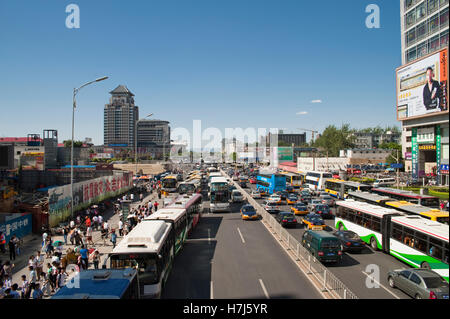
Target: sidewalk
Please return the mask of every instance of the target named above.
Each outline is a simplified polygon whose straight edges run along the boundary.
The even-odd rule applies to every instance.
[[[11,262],[15,265],[13,272],[13,276],[12,283],[17,283],[20,287],[21,283],[21,276],[25,274],[28,280],[29,278],[28,262],[30,255],[36,255],[36,252],[41,250],[42,244],[42,236],[33,234],[24,238],[20,256],[16,256],[16,260]],[[100,231],[93,231],[92,238],[94,246],[89,245],[87,248],[96,248],[100,254],[100,259],[99,267],[100,269],[108,255],[112,250],[112,244],[108,238],[105,242],[106,244],[104,247]],[[110,208],[103,216],[104,220],[108,222],[110,228],[118,229],[119,215],[114,213],[114,209]],[[133,209],[139,205],[147,204],[151,200],[152,202],[157,201],[161,208],[164,198],[163,196],[161,200],[157,200],[157,194],[154,192],[147,196],[141,201],[136,201],[131,204]],[[75,248],[68,240],[68,244],[63,246],[63,257],[68,248]],[[8,250],[6,254],[1,254],[0,260],[4,261],[9,260],[9,253]],[[60,241],[64,242],[64,238],[61,234],[60,236],[53,236],[53,241]],[[47,263],[51,262],[51,258],[45,258],[43,271],[47,271]],[[118,236],[116,245],[120,242],[123,237]],[[93,266],[90,262],[89,269],[93,269]],[[40,254],[45,257],[45,252]]]

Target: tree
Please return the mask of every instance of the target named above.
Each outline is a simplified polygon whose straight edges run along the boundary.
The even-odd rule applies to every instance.
[[[82,147],[83,143],[82,141],[74,141],[74,148],[78,148]],[[63,140],[64,146],[64,147],[69,148],[71,148],[71,140],[65,140],[64,142]]]
[[[402,154],[402,147],[401,145],[394,142],[389,142],[391,143],[383,143],[379,145],[380,150],[381,149],[388,149],[392,150],[391,155],[386,158],[386,163],[392,164],[397,162],[396,158],[398,153],[398,163],[400,163],[404,165],[404,160]]]
[[[349,124],[343,124],[339,129],[332,125],[328,126],[323,132],[320,137],[316,139],[316,140],[313,144],[314,147],[322,148],[326,154],[330,157],[339,157],[339,151],[344,149],[353,148],[354,146],[354,138],[352,135],[352,131]]]

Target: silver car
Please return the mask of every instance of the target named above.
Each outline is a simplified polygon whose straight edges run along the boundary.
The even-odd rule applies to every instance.
[[[449,291],[449,284],[438,274],[430,269],[420,268],[413,268],[411,269],[401,269],[388,272],[388,282],[390,287],[399,289],[416,299],[448,299]]]
[[[327,205],[331,207],[335,205],[335,201],[334,198],[327,194],[328,195],[321,195],[320,198],[322,201],[322,203]]]
[[[261,199],[262,197],[260,192],[256,190],[253,190],[251,193],[251,197],[255,199]]]
[[[309,211],[313,211],[316,205],[323,204],[321,199],[310,199],[312,200],[308,203],[307,207]]]

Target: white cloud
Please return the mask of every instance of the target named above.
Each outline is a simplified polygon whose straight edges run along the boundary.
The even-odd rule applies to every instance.
[[[300,111],[302,112],[298,112],[295,114],[300,115],[305,115],[309,113],[306,111]]]
[[[312,100],[311,103],[322,103],[322,100],[318,99],[316,100]]]

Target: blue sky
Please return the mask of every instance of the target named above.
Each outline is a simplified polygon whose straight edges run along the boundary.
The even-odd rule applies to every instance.
[[[60,143],[71,136],[72,88],[103,75],[109,76],[108,80],[85,88],[79,93],[75,121],[75,139],[91,137],[95,144],[103,144],[103,107],[109,100],[109,92],[120,84],[126,85],[134,94],[142,116],[154,112],[154,118],[170,120],[172,128],[183,127],[192,130],[192,119],[202,120],[202,127],[216,127],[223,131],[227,127],[276,127],[291,130],[298,128],[312,128],[320,131],[330,124],[350,123],[352,127],[397,125],[395,110],[395,68],[401,65],[399,0],[302,1],[298,0],[163,0],[159,1],[75,0],[70,1],[56,0],[36,1],[0,0],[0,136],[25,136],[29,133],[42,133],[43,129],[58,129]],[[372,3],[377,4],[381,11],[381,29],[367,29],[365,7]],[[80,29],[67,29],[65,7],[71,3],[78,4],[81,14]],[[319,99],[323,103],[310,103]]]

